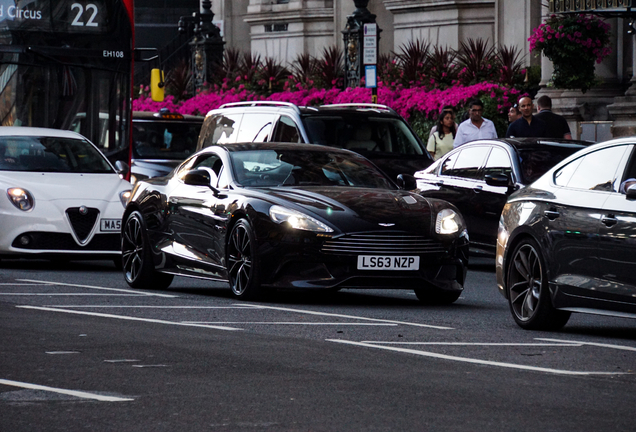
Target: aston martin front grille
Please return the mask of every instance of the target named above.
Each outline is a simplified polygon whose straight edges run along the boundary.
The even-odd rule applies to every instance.
[[[446,250],[441,243],[422,236],[413,235],[400,232],[383,232],[379,233],[371,232],[366,233],[361,233],[345,235],[327,240],[323,245],[321,249],[323,253],[334,254],[349,254],[353,255],[364,254],[380,255],[387,254],[423,254],[442,253]]]
[[[92,231],[99,216],[99,210],[95,208],[86,208],[86,214],[82,214],[79,208],[68,208],[66,211],[67,216],[76,235],[80,242],[84,242]]]

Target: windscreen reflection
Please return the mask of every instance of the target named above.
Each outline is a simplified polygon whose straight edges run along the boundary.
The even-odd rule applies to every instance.
[[[394,185],[376,168],[365,159],[355,155],[336,153],[312,151],[276,150],[251,150],[231,153],[233,169],[238,183],[244,186],[266,187],[283,186],[338,186],[387,189],[395,189]]]

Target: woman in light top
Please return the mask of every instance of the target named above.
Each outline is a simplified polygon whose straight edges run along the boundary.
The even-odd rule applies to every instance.
[[[442,111],[440,116],[436,125],[436,130],[429,138],[427,145],[427,150],[430,153],[434,160],[436,160],[453,149],[453,147],[456,131],[456,126],[452,112]]]

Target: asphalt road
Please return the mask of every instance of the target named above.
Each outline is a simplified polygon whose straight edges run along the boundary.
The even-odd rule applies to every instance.
[[[239,302],[222,285],[178,277],[168,291],[133,291],[109,262],[61,264],[3,260],[0,267],[0,432],[37,431],[541,431],[632,431],[636,429],[636,320],[575,314],[562,332],[526,332],[515,325],[504,299],[496,292],[493,262],[473,259],[464,295],[452,306],[422,306],[411,291],[342,291],[336,294],[281,292],[262,303]]]

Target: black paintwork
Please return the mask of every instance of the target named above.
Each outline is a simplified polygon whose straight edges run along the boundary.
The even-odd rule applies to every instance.
[[[474,141],[457,148],[445,155],[428,168],[416,174],[418,185],[416,192],[423,196],[441,199],[451,202],[459,209],[465,219],[472,247],[484,252],[493,254],[495,251],[498,225],[501,212],[510,194],[528,185],[562,159],[588,146],[589,142],[566,140],[551,140],[535,138],[506,138],[508,139]],[[495,182],[486,182],[484,166],[488,156],[484,157],[484,162],[480,164],[476,178],[443,175],[439,172],[446,160],[453,157],[459,152],[473,147],[498,148],[505,150],[509,156],[511,164],[511,173],[508,186],[499,185]],[[534,165],[532,172],[522,164],[522,156],[527,158],[538,154],[542,155]]]
[[[620,182],[634,175],[633,146],[636,140],[623,139],[596,145],[580,152],[563,161],[530,186],[511,195],[503,210],[498,238],[496,262],[498,287],[503,296],[508,297],[506,282],[512,251],[519,242],[529,238],[536,239],[547,267],[552,305],[559,309],[575,311],[636,316],[636,200],[618,192]],[[622,160],[613,160],[616,172],[613,184],[614,190],[594,190],[557,186],[554,181],[554,175],[562,167],[590,153],[617,146],[627,147]]]
[[[227,235],[239,219],[246,218],[255,231],[262,285],[274,287],[330,288],[351,287],[431,288],[457,292],[462,289],[466,272],[468,240],[463,227],[457,234],[441,235],[435,232],[436,214],[443,209],[455,207],[446,202],[423,197],[397,188],[389,181],[386,188],[367,188],[336,186],[295,186],[243,187],[237,182],[234,169],[229,170],[230,177],[229,186],[221,189],[185,184],[183,179],[192,159],[213,153],[222,159],[224,167],[230,167],[231,153],[259,149],[288,149],[318,155],[328,152],[357,160],[364,160],[361,156],[348,151],[315,145],[297,144],[220,144],[205,149],[186,161],[169,176],[141,181],[136,185],[123,220],[134,210],[141,210],[154,254],[155,268],[162,272],[227,281],[226,256]],[[326,241],[354,233],[364,233],[392,238],[408,235],[420,235],[436,247],[435,251],[420,253],[420,271],[357,271],[357,254],[324,253],[322,248]],[[303,212],[331,227],[333,232],[326,234],[293,229],[286,223],[275,223],[268,215],[272,204]],[[384,255],[413,255],[397,248]],[[381,172],[373,168],[378,176],[385,177]],[[201,177],[193,178],[199,183]]]

